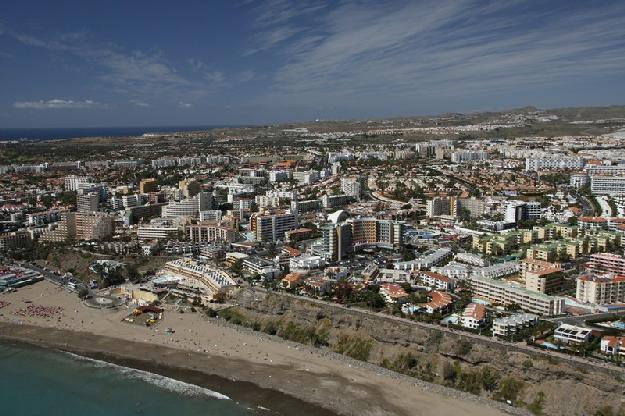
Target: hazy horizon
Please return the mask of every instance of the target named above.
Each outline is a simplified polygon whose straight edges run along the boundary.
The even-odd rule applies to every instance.
[[[4,80],[0,94],[0,125],[6,128],[177,125],[252,125],[324,120],[373,119],[453,112],[474,112],[533,106],[544,108],[609,105],[625,97],[625,4],[618,1],[578,2],[562,1],[398,1],[384,2],[349,0],[339,2],[272,0],[243,0],[232,2],[189,2],[183,7],[159,0],[147,7],[129,2],[88,3],[71,0],[53,3],[40,1],[6,2],[0,8],[0,77]]]

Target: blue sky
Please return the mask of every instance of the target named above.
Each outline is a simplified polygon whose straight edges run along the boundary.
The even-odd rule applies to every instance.
[[[473,1],[469,0],[397,1],[234,0],[228,1],[3,1],[0,5],[0,127],[85,127],[94,126],[247,124],[325,119],[374,118],[459,111],[496,110],[528,105],[542,107],[625,104],[625,1]]]

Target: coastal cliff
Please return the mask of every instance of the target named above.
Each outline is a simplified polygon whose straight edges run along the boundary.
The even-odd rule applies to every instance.
[[[423,324],[297,297],[254,289],[244,289],[237,295],[235,307],[231,308],[230,317],[234,316],[233,322],[250,326],[290,339],[326,347],[361,360],[426,381],[444,385],[485,397],[507,402],[536,414],[563,415],[621,415],[625,409],[623,402],[625,372],[615,367],[600,366],[565,357],[558,357],[533,350],[523,345],[507,344]]]

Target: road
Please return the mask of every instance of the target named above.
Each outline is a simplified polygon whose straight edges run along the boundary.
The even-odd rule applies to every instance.
[[[44,278],[46,280],[58,286],[67,287],[70,282],[68,278],[63,275],[57,275],[49,270],[45,270],[37,265],[32,263],[23,262],[23,267],[31,269],[40,273]],[[78,291],[82,288],[87,288],[87,285],[80,281],[73,279],[77,282],[75,291]]]
[[[595,216],[595,211],[593,206],[589,200],[584,196],[581,196],[580,199],[582,207],[582,216]]]
[[[556,317],[553,318],[543,319],[548,321],[561,324],[564,323],[574,325],[585,325],[585,321],[593,319],[605,319],[610,318],[616,315],[621,316],[621,317],[625,316],[625,312],[615,313],[614,311],[609,313],[598,313],[588,314],[576,316]]]

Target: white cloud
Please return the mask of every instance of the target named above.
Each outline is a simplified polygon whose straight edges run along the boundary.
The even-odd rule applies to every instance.
[[[288,101],[307,94],[306,99],[324,103],[331,97],[359,103],[363,97],[408,97],[421,102],[428,97],[468,95],[475,92],[517,90],[520,85],[548,85],[571,77],[622,72],[625,67],[625,9],[619,6],[598,8],[545,10],[519,6],[519,1],[488,3],[469,0],[408,1],[392,3],[346,0],[330,10],[326,9],[285,47],[279,44],[273,46],[276,52],[284,54],[287,62],[276,74],[273,85],[275,94]],[[284,21],[272,26],[272,30],[288,30],[292,22]]]
[[[293,38],[305,29],[296,19],[304,17],[308,18],[320,12],[327,7],[327,4],[321,1],[313,0],[299,0],[295,2],[287,0],[265,0],[259,2],[251,9],[256,16],[254,24],[259,30],[251,41],[251,46],[243,51],[243,56],[247,56],[282,45]]]
[[[132,92],[144,95],[157,93],[178,91],[182,89],[193,89],[193,83],[178,73],[172,64],[162,57],[160,53],[146,53],[139,51],[129,51],[112,44],[97,44],[90,41],[84,33],[70,33],[51,40],[17,32],[9,32],[15,39],[28,46],[74,55],[96,66],[100,74],[98,78],[116,87],[119,92]]]
[[[151,106],[147,103],[143,101],[139,100],[130,100],[130,101],[134,106],[144,108],[150,107]]]
[[[204,74],[204,79],[210,82],[215,83],[220,83],[224,81],[224,74],[219,71],[211,71],[213,72],[208,72]]]
[[[255,78],[256,74],[253,70],[246,70],[238,74],[236,78],[239,83],[243,83],[248,82]]]
[[[193,106],[193,104],[185,102],[180,101],[179,103],[178,101],[178,107],[181,108],[185,109],[192,108]]]
[[[50,100],[27,101],[15,102],[13,105],[14,108],[21,109],[85,109],[98,107],[102,106],[98,103],[91,100],[78,101],[59,99],[52,99]]]

